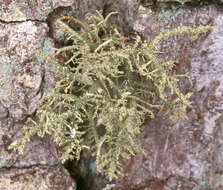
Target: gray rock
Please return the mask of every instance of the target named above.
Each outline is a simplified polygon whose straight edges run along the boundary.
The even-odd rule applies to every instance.
[[[9,73],[10,73],[10,65],[6,63],[2,62],[0,62],[0,100],[1,100],[8,97],[11,93],[11,89],[12,79]]]
[[[171,2],[175,2],[183,4],[185,3],[192,2],[198,2],[201,0],[156,0],[159,2],[166,3]]]
[[[134,21],[136,18],[139,6],[139,1],[135,0],[108,0],[107,3],[107,7],[106,14],[108,14],[111,12],[118,12],[118,14],[111,17],[110,22],[111,24],[115,24],[121,32],[123,32],[126,34],[131,34],[133,31]]]
[[[74,1],[72,0],[31,0],[33,1],[27,0],[22,1],[16,0],[7,0],[5,1],[1,1],[0,4],[0,20],[5,21],[3,22],[22,21],[32,20],[35,21],[45,21],[50,13],[55,9],[59,7],[63,7],[70,6],[72,5]]]
[[[222,75],[223,69],[222,65],[223,59],[222,52],[223,42],[223,13],[213,5],[192,8],[181,6],[189,2],[201,2],[197,0],[158,0],[160,8],[159,13],[139,5],[139,1],[133,0],[107,1],[97,0],[76,1],[70,0],[27,0],[23,1],[15,0],[0,1],[0,147],[0,168],[7,168],[14,167],[14,169],[0,169],[0,189],[47,189],[58,190],[65,189],[70,190],[76,189],[76,185],[64,169],[59,166],[55,166],[58,162],[57,147],[47,135],[44,139],[33,137],[26,147],[24,155],[20,155],[14,150],[8,150],[8,146],[23,135],[22,128],[24,119],[35,112],[42,93],[46,93],[55,86],[55,73],[51,65],[37,62],[35,58],[36,51],[40,48],[52,56],[54,43],[48,37],[49,27],[51,28],[50,35],[58,41],[63,41],[63,34],[57,31],[55,23],[56,19],[63,15],[76,16],[82,20],[86,13],[93,12],[97,9],[104,9],[106,14],[112,11],[119,11],[119,15],[112,17],[111,22],[123,28],[124,32],[131,33],[133,29],[146,40],[150,41],[160,32],[179,26],[213,25],[215,29],[208,35],[204,35],[195,42],[190,36],[184,36],[168,39],[159,44],[159,50],[166,54],[160,54],[159,58],[165,60],[174,60],[176,64],[174,71],[181,73],[190,72],[194,84],[192,88],[185,79],[179,83],[185,92],[193,92],[192,106],[187,112],[188,120],[182,119],[178,125],[163,116],[142,126],[142,133],[139,138],[147,154],[146,156],[139,154],[127,161],[123,161],[124,171],[124,176],[109,184],[103,176],[97,173],[94,161],[88,155],[80,161],[79,168],[74,172],[81,177],[86,177],[86,189],[98,190],[112,187],[116,189],[163,190],[171,190],[175,189],[184,190],[213,189],[219,190],[223,188],[222,180],[223,160],[222,150],[223,146],[223,118],[222,114],[223,106],[223,80]],[[179,2],[179,5],[164,2]],[[48,27],[44,21],[51,22]],[[44,168],[38,165],[47,165]]]
[[[49,28],[45,22],[49,14],[59,7],[71,6],[74,0],[54,0],[50,1],[44,0],[27,0],[23,1],[15,0],[0,1],[0,95],[0,189],[15,190],[13,189],[24,190],[31,190],[35,189],[42,190],[59,190],[63,189],[70,190],[76,190],[76,185],[67,172],[62,166],[58,166],[58,159],[57,148],[51,137],[45,136],[43,139],[36,136],[30,139],[24,150],[24,154],[20,155],[17,151],[8,149],[9,145],[17,139],[22,137],[24,133],[22,129],[25,119],[36,111],[39,100],[44,92],[53,88],[55,84],[55,76],[54,71],[51,66],[42,61],[37,63],[36,56],[37,50],[41,49],[47,53],[52,55],[53,51],[51,47],[54,46],[53,42],[48,37]]]
[[[214,189],[222,189],[221,177],[222,166],[223,160],[219,151],[219,147],[221,147],[221,137],[222,127],[221,120],[222,114],[221,110],[222,106],[222,52],[222,12],[219,12],[215,6],[207,7],[189,9],[181,7],[174,9],[167,9],[163,12],[157,13],[143,8],[140,13],[135,28],[143,37],[149,41],[158,33],[167,29],[183,25],[196,26],[213,24],[213,30],[206,38],[205,35],[195,42],[189,37],[185,36],[176,38],[168,38],[159,45],[159,50],[166,53],[159,57],[165,60],[174,60],[177,65],[175,69],[178,73],[189,71],[195,85],[191,88],[184,80],[180,85],[184,88],[185,92],[192,91],[194,94],[191,100],[193,106],[188,111],[188,120],[182,120],[179,124],[169,123],[167,118],[159,118],[147,124],[142,130],[141,142],[147,152],[147,156],[138,155],[132,158],[125,168],[125,177],[117,183],[117,187],[122,189],[141,188],[145,185],[149,190],[153,186],[146,184],[167,181],[162,184],[162,189],[168,190],[173,189],[203,189],[207,188]],[[156,187],[155,190],[161,187]]]
[[[86,1],[79,0],[75,0],[75,4],[74,2],[71,7],[65,7],[55,10],[57,11],[52,12],[49,18],[48,18],[50,25],[50,27],[52,30],[51,36],[56,40],[63,43],[64,39],[65,41],[64,33],[61,29],[60,31],[60,25],[56,22],[57,20],[58,19],[64,16],[72,16],[82,21],[87,22],[88,20],[84,18],[86,18],[86,14],[92,13],[96,14],[96,10],[103,10],[105,1],[101,0],[84,0]],[[72,26],[75,26],[76,24],[77,23],[73,23]]]
[[[71,178],[67,171],[63,168],[59,166],[55,166],[57,167],[34,167],[27,169],[13,169],[1,170],[0,181],[0,189],[3,190],[32,190],[36,189],[41,190],[76,190],[76,184]]]
[[[36,51],[42,47],[47,34],[48,28],[46,24],[42,23],[28,21],[28,22],[19,23],[15,24],[0,24],[0,35],[4,40],[0,42],[0,79],[2,86],[0,93],[0,98],[4,107],[8,108],[10,117],[14,118],[16,120],[24,120],[26,116],[34,113],[37,107],[37,103],[41,97],[40,90],[41,85],[43,76],[43,72],[39,63],[34,62]]]
[[[26,146],[24,150],[24,154],[20,155],[17,151],[13,150],[9,150],[8,147],[10,144],[19,138],[21,138],[23,134],[22,128],[23,124],[17,124],[13,123],[12,119],[8,118],[4,119],[1,119],[0,122],[0,168],[16,167],[19,168],[29,167],[35,165],[45,165],[52,166],[58,164],[58,158],[56,145],[53,142],[51,138],[47,136],[42,139],[38,137],[33,137],[30,141]]]
[[[46,37],[48,30],[48,26],[44,23],[27,21],[27,22],[4,24],[0,22],[0,38],[4,40],[0,40],[0,62],[1,64],[5,64],[7,63],[13,65],[13,64],[22,63],[28,63],[34,58],[36,51],[42,47],[44,40]]]
[[[52,29],[52,34],[53,38],[60,42],[62,42],[65,38],[64,39],[64,34],[60,29],[59,31],[59,26],[56,22],[57,19],[65,15],[69,16],[73,16],[84,22],[90,22],[86,19],[86,15],[90,13],[95,14],[96,14],[96,10],[103,11],[103,15],[107,15],[112,12],[116,12],[119,14],[114,15],[109,19],[109,23],[115,25],[119,28],[120,32],[130,33],[133,32],[133,25],[138,9],[139,5],[139,1],[135,0],[105,0],[107,1],[101,0],[86,0],[84,1],[80,0],[76,0],[72,7],[68,9],[69,8],[62,8],[52,13],[49,18],[50,22],[50,26]]]
[[[6,118],[8,115],[8,110],[3,106],[1,102],[0,103],[0,119]]]
[[[4,40],[0,40],[0,80],[2,84],[0,91],[0,139],[0,168],[7,167],[19,167],[19,168],[42,164],[43,165],[54,165],[58,163],[58,159],[56,147],[49,136],[42,139],[35,137],[31,139],[30,143],[27,144],[24,155],[20,155],[14,150],[8,150],[8,146],[17,139],[22,137],[23,133],[22,129],[23,123],[20,123],[25,120],[27,116],[31,116],[36,111],[38,103],[42,95],[42,86],[44,75],[44,68],[40,63],[36,61],[36,54],[37,50],[43,48],[48,54],[50,50],[48,46],[46,47],[48,27],[47,24],[38,22],[26,21],[28,22],[14,23],[0,23],[0,38]],[[14,122],[21,122],[18,124]]]

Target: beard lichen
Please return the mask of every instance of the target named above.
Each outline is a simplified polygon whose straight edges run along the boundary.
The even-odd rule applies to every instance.
[[[157,47],[160,41],[166,38],[176,36],[180,34],[189,34],[196,38],[212,29],[208,26],[202,26],[194,28],[188,27],[179,27],[159,34],[151,43],[143,42],[139,36],[132,39],[127,38],[120,34],[116,28],[108,24],[109,19],[114,13],[110,13],[105,19],[98,10],[96,14],[88,15],[88,23],[84,23],[77,19],[72,17],[64,17],[58,20],[59,27],[65,34],[67,41],[67,45],[56,50],[55,56],[50,56],[43,52],[39,52],[38,57],[55,66],[58,78],[55,88],[51,92],[43,94],[36,115],[37,119],[29,118],[25,127],[24,125],[24,136],[11,144],[11,148],[16,147],[19,152],[23,153],[25,145],[29,142],[31,137],[35,135],[42,137],[46,135],[51,135],[57,145],[61,147],[62,151],[60,158],[63,163],[69,159],[80,159],[80,154],[82,150],[89,149],[96,160],[97,171],[105,173],[109,180],[116,178],[122,174],[121,160],[130,158],[130,156],[143,151],[139,143],[136,139],[140,132],[140,127],[143,123],[146,117],[154,118],[157,113],[164,111],[174,118],[177,119],[184,116],[187,106],[190,106],[190,101],[191,93],[184,94],[179,88],[179,80],[183,77],[189,78],[187,74],[183,75],[179,75],[173,72],[174,62],[172,61],[165,62],[157,58]],[[79,30],[74,30],[70,25],[72,21],[79,26]],[[59,54],[65,61],[62,63],[55,57]]]

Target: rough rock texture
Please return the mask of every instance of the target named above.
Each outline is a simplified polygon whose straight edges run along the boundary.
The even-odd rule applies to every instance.
[[[223,156],[222,152],[223,144],[223,129],[222,120],[223,101],[222,64],[223,58],[222,54],[223,46],[223,15],[222,6],[211,4],[206,4],[195,7],[171,3],[162,3],[157,5],[157,9],[152,9],[140,6],[136,17],[134,21],[134,30],[146,40],[150,41],[159,33],[171,28],[182,26],[187,26],[212,25],[213,29],[208,35],[202,35],[197,41],[193,40],[190,36],[184,35],[174,38],[168,38],[159,44],[159,50],[166,53],[159,54],[160,58],[166,60],[174,60],[176,64],[174,71],[180,73],[189,72],[193,82],[193,87],[185,80],[180,81],[180,86],[187,92],[193,92],[192,103],[192,107],[187,109],[187,115],[188,119],[183,119],[177,124],[172,122],[165,116],[161,115],[156,119],[152,121],[148,121],[142,128],[142,133],[139,138],[147,152],[146,156],[142,155],[136,155],[123,164],[124,168],[124,177],[110,183],[101,176],[96,174],[94,169],[94,163],[91,159],[83,161],[81,169],[84,177],[88,178],[88,186],[84,188],[96,189],[140,190],[219,190],[223,189],[222,179],[223,163]],[[108,188],[108,182],[110,186],[114,188]]]
[[[41,190],[74,190],[76,189],[76,185],[69,176],[69,175],[66,170],[62,167],[58,166],[54,167],[45,167],[41,166],[39,167],[34,167],[27,169],[15,169],[1,170],[0,181],[0,189],[3,190],[36,190],[34,189]]]
[[[59,7],[63,7],[70,6],[72,5],[74,1],[72,0],[22,0],[24,1],[16,0],[5,0],[0,2],[0,20],[6,22],[24,21],[31,20],[45,21],[46,20],[48,15],[55,9]]]
[[[176,7],[172,5],[157,13],[152,11],[146,14],[146,9],[142,8],[143,14],[139,12],[139,16],[136,22],[135,28],[143,37],[149,41],[154,34],[165,29],[185,25],[193,26],[204,25],[213,25],[213,30],[207,37],[203,36],[196,42],[192,41],[186,36],[168,39],[160,44],[160,50],[166,53],[160,57],[166,60],[175,60],[176,64],[175,70],[180,73],[181,72],[189,71],[193,81],[193,88],[189,87],[183,80],[181,85],[185,91],[192,91],[194,94],[192,100],[192,107],[187,111],[188,120],[181,121],[180,124],[174,125],[165,118],[159,118],[149,123],[142,128],[142,135],[140,138],[147,152],[147,156],[138,155],[132,158],[125,171],[125,177],[116,184],[121,189],[157,189],[168,190],[177,189],[182,190],[209,189],[218,190],[222,189],[222,153],[219,148],[222,146],[221,138],[222,124],[220,119],[222,114],[222,62],[222,26],[223,12],[216,7],[212,5],[194,8],[180,7]]]
[[[42,94],[54,87],[55,83],[55,77],[50,65],[38,62],[36,58],[37,50],[42,48],[46,53],[51,54],[53,53],[52,47],[55,45],[49,37],[49,27],[46,21],[49,14],[59,7],[71,6],[74,0],[54,0],[50,1],[42,0],[27,0],[23,1],[15,0],[0,1],[0,189],[22,189],[42,189],[46,190],[51,189],[55,189],[76,190],[75,182],[71,179],[70,175],[61,167],[56,166],[58,162],[57,148],[50,137],[46,137],[42,139],[35,137],[28,143],[24,151],[25,155],[20,155],[14,150],[9,150],[8,147],[12,142],[23,135],[22,127],[26,118],[34,114]]]
[[[23,134],[21,129],[22,125],[20,124],[15,123],[7,118],[0,120],[0,168],[11,167],[19,167],[17,168],[29,167],[33,165],[40,165],[38,164],[47,165],[54,165],[58,163],[57,153],[55,144],[53,143],[49,137],[42,139],[35,137],[31,140],[31,141],[27,146],[25,150],[25,154],[21,155],[16,152],[17,151],[12,150],[8,150],[8,146],[15,140]]]
[[[119,29],[119,31],[123,31],[125,34],[129,34],[133,32],[133,30],[134,20],[136,19],[136,15],[139,7],[139,1],[135,0],[107,0],[107,3],[104,10],[105,10],[105,13],[108,14],[111,12],[118,12],[118,14],[113,16],[110,20],[111,24],[115,24]]]
[[[12,166],[21,167],[26,167],[40,164],[49,165],[53,165],[58,162],[56,148],[49,138],[45,138],[43,142],[37,138],[32,140],[32,141],[27,147],[24,155],[18,155],[18,153],[14,151],[10,151],[6,148],[16,139],[22,136],[21,124],[15,122],[24,120],[28,115],[32,115],[36,111],[38,102],[41,97],[41,85],[43,81],[43,70],[40,64],[34,61],[36,51],[42,47],[47,36],[48,28],[45,23],[26,21],[28,22],[14,23],[0,23],[0,38],[4,40],[0,40],[0,79],[1,83],[0,96],[0,110],[1,114],[0,118],[0,131],[2,144],[0,146],[0,167],[8,167]]]
[[[33,113],[36,109],[37,103],[41,96],[40,91],[40,87],[42,80],[42,73],[40,65],[39,65],[33,61],[35,53],[38,49],[42,47],[45,38],[48,30],[47,24],[29,21],[27,22],[12,24],[0,24],[0,38],[3,39],[0,43],[0,68],[1,89],[0,98],[2,101],[3,106],[9,110],[9,116],[17,120],[23,120],[25,116]]]
[[[144,0],[147,1],[156,1],[160,3],[174,3],[172,2],[176,3],[183,4],[183,5],[188,3],[191,4],[200,4],[200,5],[204,3],[207,3],[208,1],[211,2],[208,0]],[[222,3],[222,0],[212,0],[212,2],[217,3]]]
[[[63,32],[60,31],[58,25],[56,24],[56,20],[62,16],[66,15],[67,16],[73,16],[78,19],[85,22],[88,22],[86,15],[91,13],[95,14],[97,10],[101,11],[104,16],[105,16],[112,12],[117,12],[118,14],[112,16],[109,20],[110,24],[115,24],[119,29],[121,31],[126,32],[124,33],[129,34],[134,31],[133,30],[133,25],[139,5],[139,1],[135,0],[81,0],[76,0],[74,4],[70,7],[69,8],[57,9],[53,12],[50,15],[48,19],[50,23],[52,37],[59,42],[61,42],[64,40],[64,36]]]

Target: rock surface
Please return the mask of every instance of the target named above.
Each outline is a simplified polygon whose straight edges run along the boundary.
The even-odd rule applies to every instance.
[[[45,63],[40,64],[36,58],[37,50],[41,49],[49,54],[53,54],[52,46],[54,46],[53,42],[49,37],[49,26],[46,21],[49,14],[57,8],[71,6],[74,0],[62,0],[57,1],[35,0],[32,1],[28,0],[23,1],[15,0],[0,1],[0,88],[0,180],[0,189],[14,189],[25,189],[29,190],[38,189],[46,190],[50,189],[54,190],[57,189],[76,190],[76,184],[65,169],[58,165],[58,159],[57,148],[49,136],[42,139],[36,137],[32,138],[24,150],[25,154],[20,155],[14,150],[9,150],[8,147],[11,143],[22,136],[23,132],[22,128],[27,117],[33,115],[37,108],[38,103],[42,95],[53,87],[55,83],[54,73],[49,65]]]
[[[22,125],[21,124],[17,124],[7,118],[5,119],[0,120],[0,168],[4,168],[15,167],[19,168],[28,167],[35,165],[54,165],[58,163],[57,152],[55,144],[51,141],[49,137],[44,137],[46,138],[42,139],[36,137],[32,139],[25,149],[25,154],[21,155],[16,152],[17,151],[12,150],[8,150],[8,147],[13,141],[22,136],[23,133],[21,129]]]
[[[1,171],[0,180],[0,188],[1,190],[5,189],[10,190],[36,190],[34,189],[43,190],[74,190],[76,189],[76,185],[72,179],[70,178],[68,173],[64,168],[59,166],[53,167],[45,167],[42,166],[38,167],[34,167],[27,169],[13,169],[3,170]]]
[[[207,36],[203,36],[196,42],[191,41],[185,36],[174,39],[171,38],[161,43],[159,48],[163,52],[167,52],[161,58],[168,60],[174,60],[176,64],[176,72],[182,72],[189,71],[193,81],[193,88],[189,87],[183,80],[182,88],[186,91],[192,91],[194,95],[192,99],[192,107],[187,111],[188,120],[182,120],[180,124],[174,125],[165,118],[159,118],[149,123],[142,128],[142,135],[140,138],[147,153],[147,156],[138,155],[132,158],[125,171],[125,177],[117,183],[117,188],[124,189],[156,189],[169,190],[176,189],[183,190],[212,189],[218,190],[222,189],[221,173],[223,160],[220,155],[221,139],[222,124],[219,120],[222,116],[222,72],[222,49],[223,45],[222,40],[222,20],[223,12],[213,5],[193,8],[185,7],[176,7],[173,5],[168,7],[162,12],[139,13],[137,23],[144,27],[137,31],[142,34],[144,38],[150,41],[151,37],[158,32],[168,28],[171,28],[183,25],[191,26],[208,25],[213,25],[213,31]],[[142,9],[144,12],[150,10]]]
[[[41,96],[40,91],[40,86],[42,81],[43,73],[40,66],[34,60],[33,62],[36,51],[42,47],[48,31],[48,28],[46,24],[42,23],[27,21],[29,22],[25,22],[13,24],[0,24],[0,38],[3,39],[0,43],[0,78],[2,87],[0,91],[0,99],[2,102],[3,106],[9,110],[9,117],[11,117],[18,121],[20,120],[24,120],[26,115],[30,115],[36,110],[37,104]]]
[[[22,0],[24,1],[16,0],[5,0],[0,2],[0,20],[5,22],[26,21],[28,20],[45,21],[50,13],[55,9],[59,7],[63,7],[70,6],[72,5],[74,1],[72,0]]]
[[[7,150],[7,147],[16,139],[22,136],[21,124],[16,123],[24,120],[27,116],[31,115],[36,111],[38,102],[41,97],[41,87],[43,80],[44,71],[40,64],[35,61],[35,55],[36,51],[44,46],[44,42],[47,36],[48,29],[47,24],[38,22],[26,21],[28,22],[14,23],[0,23],[0,33],[2,41],[0,41],[0,76],[2,88],[0,90],[0,107],[1,115],[0,124],[1,138],[3,143],[0,147],[0,153],[1,161],[0,167],[8,167],[12,166],[21,167],[27,167],[40,164],[51,165],[58,163],[56,148],[54,144],[47,138],[43,141],[37,138],[33,139],[26,149],[26,154],[21,156],[16,152]]]

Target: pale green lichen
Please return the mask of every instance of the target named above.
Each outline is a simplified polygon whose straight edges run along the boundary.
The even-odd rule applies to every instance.
[[[139,36],[134,39],[129,39],[121,35],[117,29],[107,23],[108,19],[115,13],[110,13],[105,19],[99,11],[96,15],[88,15],[90,25],[83,23],[76,18],[68,17],[63,17],[58,21],[62,30],[65,34],[69,43],[66,46],[56,50],[56,55],[60,55],[60,59],[65,61],[61,62],[56,61],[55,57],[49,56],[43,52],[38,53],[39,58],[53,64],[57,71],[57,75],[59,79],[54,90],[46,94],[44,94],[39,104],[39,108],[36,114],[38,120],[28,119],[27,124],[24,128],[25,134],[22,139],[14,142],[10,147],[16,147],[21,154],[25,146],[32,136],[37,135],[42,137],[48,134],[52,136],[57,144],[62,148],[61,159],[64,163],[67,159],[80,159],[80,154],[83,149],[90,149],[96,160],[97,170],[100,172],[105,172],[110,180],[117,177],[122,174],[121,159],[128,159],[130,156],[143,151],[136,139],[140,132],[140,126],[143,124],[145,117],[155,118],[156,113],[164,112],[177,119],[184,115],[186,108],[191,105],[189,100],[191,93],[183,94],[177,85],[182,77],[189,77],[186,75],[179,75],[173,72],[174,62],[172,61],[165,62],[157,58],[157,46],[163,39],[181,34],[189,34],[197,38],[198,36],[211,30],[210,26],[202,26],[195,28],[187,27],[183,27],[172,29],[160,34],[149,44],[141,40]],[[79,32],[72,29],[64,20],[77,23],[80,27]]]

